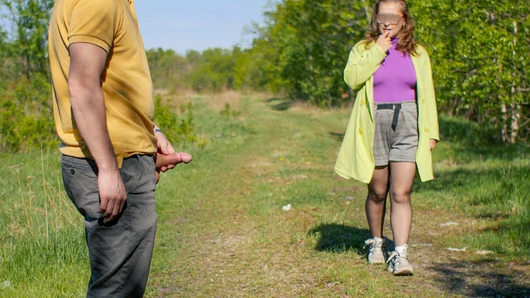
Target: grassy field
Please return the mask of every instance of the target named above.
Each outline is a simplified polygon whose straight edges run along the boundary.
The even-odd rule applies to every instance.
[[[146,297],[391,297],[530,296],[530,200],[527,192],[530,178],[528,147],[492,145],[487,135],[479,128],[457,119],[441,117],[442,141],[435,151],[435,182],[415,183],[413,197],[414,221],[410,244],[410,259],[415,267],[415,276],[396,278],[386,271],[384,266],[366,266],[363,242],[369,235],[364,213],[365,186],[357,182],[343,180],[333,173],[333,165],[349,115],[348,109],[324,111],[278,99],[257,95],[226,94],[221,96],[179,98],[175,100],[193,101],[198,136],[204,140],[204,148],[177,148],[194,154],[194,161],[163,175],[157,191],[159,222],[155,253]],[[53,151],[0,156],[0,297],[82,297],[89,274],[81,219],[71,205],[61,185],[59,153]],[[392,240],[387,218],[386,236]],[[291,210],[281,210],[290,203]]]

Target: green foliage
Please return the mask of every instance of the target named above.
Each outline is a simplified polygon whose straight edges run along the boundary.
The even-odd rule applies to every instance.
[[[438,95],[441,101],[441,108],[453,114],[461,114],[480,123],[494,123],[498,131],[505,125],[505,134],[512,133],[511,137],[504,135],[505,139],[516,140],[520,124],[528,119],[529,112],[520,104],[528,104],[530,81],[525,71],[530,63],[530,58],[527,52],[530,47],[530,24],[529,20],[530,8],[527,1],[518,1],[502,2],[489,0],[477,2],[468,0],[460,1],[452,1],[413,1],[414,14],[418,21],[418,37],[430,49]]]
[[[193,106],[191,102],[188,103],[179,107],[180,113],[177,113],[177,109],[170,104],[164,102],[164,101],[161,95],[155,97],[155,122],[161,129],[168,139],[174,144],[185,144],[189,143],[194,144],[199,140],[196,135],[193,114]]]
[[[411,12],[416,22],[416,37],[429,51],[432,63],[436,91],[440,110],[453,115],[459,115],[493,128],[493,135],[499,135],[502,141],[513,142],[530,138],[530,82],[526,70],[530,62],[530,56],[526,53],[530,45],[530,6],[523,0],[504,2],[490,0],[477,2],[469,0],[438,0],[430,1],[408,0]],[[317,3],[305,0],[284,0],[273,3],[264,14],[264,26],[254,25],[252,32],[255,36],[251,48],[243,50],[236,47],[231,51],[219,49],[210,49],[203,52],[190,51],[186,56],[186,65],[181,67],[189,72],[172,81],[186,82],[181,84],[198,91],[216,92],[226,89],[244,90],[248,89],[275,92],[283,92],[291,99],[302,100],[321,107],[329,107],[350,102],[353,95],[341,79],[349,51],[354,44],[362,39],[371,19],[373,1],[324,0]],[[181,61],[178,55],[172,53],[173,59]]]
[[[257,76],[251,65],[252,61],[247,53],[249,51],[243,51],[236,46],[232,50],[228,50],[219,48],[207,49],[201,53],[193,50],[188,51],[184,57],[171,50],[164,50],[160,49],[147,51],[147,54],[154,84],[158,88],[165,88],[171,91],[186,89],[192,89],[199,92],[220,92],[229,89],[241,89],[248,88],[252,81],[251,75]]]
[[[45,76],[41,75],[29,80],[22,77],[16,80],[6,89],[0,90],[0,151],[13,153],[24,149],[47,148],[57,145],[58,143],[53,122],[53,116],[51,104],[51,86]]]
[[[53,4],[51,0],[38,1],[34,0],[0,0],[0,11],[7,13],[1,17],[4,24],[8,24],[9,28],[0,28],[0,91],[0,152],[16,152],[20,150],[39,148],[47,148],[57,144],[56,136],[53,125],[51,101],[52,89],[49,81],[46,45],[48,20]]]
[[[455,116],[449,117],[445,114],[439,114],[440,128],[440,137],[443,141],[456,142],[467,145],[471,147],[491,147],[500,143],[500,135],[496,130],[495,126],[486,124],[482,125],[475,122],[472,122],[462,117],[457,117]]]
[[[235,61],[232,57],[232,52],[228,50],[224,50],[219,48],[208,49],[203,52],[200,59],[196,65],[194,65],[194,71],[190,79],[192,88],[198,91],[209,91],[218,92],[227,89],[231,89],[233,86],[233,76]]]
[[[456,115],[463,115],[482,124],[492,124],[505,141],[514,142],[519,138],[526,138],[530,135],[529,104],[530,84],[526,70],[530,62],[530,56],[526,53],[530,45],[530,7],[526,1],[499,2],[491,0],[478,2],[469,0],[440,0],[430,1],[408,0],[412,15],[417,21],[416,36],[431,54],[435,84],[441,110]],[[327,0],[316,3],[305,0],[284,0],[276,2],[273,8],[265,13],[265,26],[255,28],[256,37],[251,52],[262,73],[263,85],[272,91],[284,90],[290,98],[309,102],[321,106],[337,105],[349,100],[346,87],[342,81],[342,74],[350,47],[362,38],[368,26],[374,1],[359,1]]]
[[[275,9],[265,14],[266,19],[265,26],[256,30],[259,36],[254,42],[254,46],[261,52],[266,55],[260,62],[265,63],[264,68],[267,77],[280,77],[282,80],[274,80],[272,84],[276,90],[284,90],[293,99],[304,100],[317,105],[330,107],[339,104],[343,99],[343,95],[348,93],[347,88],[341,79],[343,70],[349,51],[355,42],[361,39],[368,22],[370,9],[364,1],[358,1],[354,2],[345,0],[335,1],[330,0],[320,1],[317,5],[310,1],[285,0],[277,3]]]
[[[147,54],[150,66],[151,76],[153,80],[153,84],[158,88],[166,88],[171,92],[181,89],[186,89],[190,88],[189,83],[188,83],[191,70],[185,57],[180,56],[171,50],[164,50],[159,48],[157,49],[152,49],[147,51]]]
[[[47,32],[50,13],[54,3],[54,0],[0,0],[0,7],[9,13],[2,16],[11,26],[11,30],[4,34],[4,43],[2,46],[2,56],[10,59],[1,61],[3,62],[4,76],[12,79],[24,76],[29,79],[38,74],[46,73],[48,68],[47,52],[46,48],[47,44]]]
[[[220,114],[221,115],[227,117],[236,117],[241,114],[239,113],[241,112],[231,109],[231,107],[229,103],[226,103],[223,109],[219,112]]]

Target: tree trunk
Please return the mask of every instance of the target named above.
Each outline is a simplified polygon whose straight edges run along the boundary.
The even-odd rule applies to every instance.
[[[517,142],[517,140],[519,129],[519,123],[521,111],[521,105],[515,103],[516,99],[516,83],[512,81],[511,92],[511,97],[512,101],[511,108],[511,133],[510,142],[513,144]],[[517,55],[516,49],[517,39],[516,39],[518,31],[517,21],[514,20],[513,24],[514,26],[513,52],[514,66],[514,73],[517,73],[517,69],[515,61],[516,61],[516,53]]]
[[[510,137],[508,125],[509,119],[507,104],[506,103],[502,103],[501,111],[502,113],[503,124],[501,132],[501,137],[503,142],[507,143],[510,141]]]
[[[517,104],[516,105],[512,105],[511,130],[511,136],[510,140],[513,145],[517,142],[519,129],[520,128],[519,123],[521,116],[521,105]]]

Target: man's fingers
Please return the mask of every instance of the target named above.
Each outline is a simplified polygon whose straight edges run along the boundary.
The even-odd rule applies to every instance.
[[[162,154],[168,154],[168,148],[167,143],[161,142],[159,142],[158,152]],[[160,144],[161,143],[163,144]]]
[[[117,218],[121,212],[123,208],[123,205],[119,202],[115,200],[111,200],[113,201],[110,201],[107,208],[107,212],[105,213],[103,222],[106,223],[111,222]]]
[[[175,151],[171,143],[168,140],[167,145],[167,154],[170,154],[175,152]]]
[[[125,209],[126,201],[120,201],[118,213],[121,214],[124,210]]]
[[[102,171],[98,173],[98,185],[100,197],[100,206],[98,211],[105,224],[114,221],[124,209],[127,198],[126,190],[119,172],[113,172],[111,173]]]
[[[106,198],[101,198],[100,196],[100,206],[98,210],[98,213],[103,214],[105,214],[107,209],[108,202]]]
[[[157,152],[161,154],[166,154],[164,155],[170,154],[174,152],[174,149],[172,145],[164,134],[160,132],[158,132],[157,134],[156,132],[157,142]]]
[[[107,205],[104,215],[103,213],[103,217],[106,219],[109,218],[113,214],[115,206],[114,200],[109,200],[107,204]]]

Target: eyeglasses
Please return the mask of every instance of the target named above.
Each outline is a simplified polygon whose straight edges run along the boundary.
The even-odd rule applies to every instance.
[[[403,17],[402,15],[388,14],[378,14],[376,17],[376,22],[379,24],[383,24],[388,23],[392,25],[395,25],[399,23],[399,22]]]

